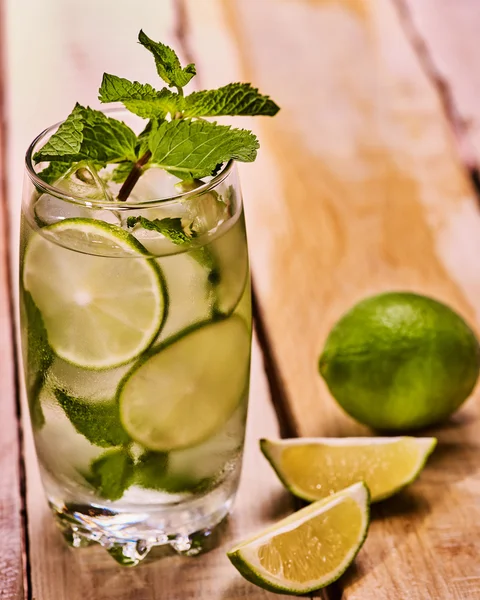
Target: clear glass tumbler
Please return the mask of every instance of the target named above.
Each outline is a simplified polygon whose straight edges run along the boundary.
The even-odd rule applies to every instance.
[[[48,502],[67,541],[76,548],[98,542],[121,564],[136,565],[156,546],[169,544],[178,552],[190,554],[200,552],[206,538],[231,509],[240,476],[248,396],[251,337],[251,302],[247,244],[241,195],[235,164],[229,163],[211,180],[184,184],[161,169],[151,168],[143,174],[126,203],[115,200],[119,186],[109,169],[96,170],[89,162],[79,163],[53,185],[46,185],[37,174],[45,165],[33,165],[32,156],[57,128],[51,127],[34,140],[27,153],[21,228],[20,278],[21,326],[25,379],[37,454]],[[119,117],[132,121],[130,112]]]

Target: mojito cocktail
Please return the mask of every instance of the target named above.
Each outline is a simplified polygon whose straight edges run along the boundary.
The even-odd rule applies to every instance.
[[[119,206],[107,198],[117,191],[114,183],[104,183],[88,165],[73,168],[48,191],[39,181],[28,178],[22,218],[20,284],[22,337],[27,388],[37,452],[49,502],[68,540],[76,547],[98,541],[122,563],[135,565],[153,546],[169,542],[180,551],[194,551],[191,541],[217,524],[229,512],[239,478],[247,408],[251,328],[250,290],[246,239],[241,198],[232,162],[204,188],[152,203],[144,201],[179,183],[170,175],[152,167],[126,205]],[[172,230],[146,229],[144,225],[161,221]]]
[[[139,31],[138,41],[153,57],[162,88],[105,73],[97,96],[101,103],[121,103],[125,107],[104,112],[76,104],[67,119],[39,135],[27,151],[21,227],[20,278],[21,328],[26,387],[38,458],[49,504],[68,542],[75,547],[99,543],[122,565],[136,565],[156,546],[170,545],[179,553],[198,554],[212,530],[230,511],[239,481],[247,411],[252,323],[249,266],[242,201],[235,163],[254,161],[259,145],[254,133],[210,120],[222,116],[275,115],[279,106],[248,83],[231,83],[215,90],[183,91],[197,72],[193,63],[183,67],[173,49]]]

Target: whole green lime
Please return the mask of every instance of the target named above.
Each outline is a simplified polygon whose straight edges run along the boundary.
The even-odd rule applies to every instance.
[[[462,318],[447,306],[433,299],[412,293],[396,292],[374,296],[357,304],[339,320],[330,333],[319,361],[319,370],[335,399],[347,413],[365,425],[381,430],[410,430],[432,425],[446,418],[458,408],[472,392],[479,374],[480,350],[476,336]]]

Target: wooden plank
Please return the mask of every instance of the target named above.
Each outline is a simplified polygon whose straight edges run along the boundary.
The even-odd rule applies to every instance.
[[[19,423],[17,417],[16,403],[15,366],[14,360],[12,310],[9,277],[8,218],[6,199],[5,131],[4,108],[4,90],[5,82],[3,65],[4,37],[3,22],[1,18],[3,7],[0,2],[0,474],[0,599],[5,600],[19,600],[24,597],[23,558],[23,526],[21,514],[23,504],[20,485],[20,458]]]
[[[440,2],[433,0],[397,0],[401,12],[404,18],[404,25],[415,44],[426,69],[439,85],[446,101],[446,108],[456,127],[462,156],[471,168],[480,168],[480,109],[478,103],[478,94],[480,90],[480,72],[477,67],[478,57],[477,37],[480,26],[480,4],[475,0],[444,0]]]
[[[453,136],[436,90],[409,43],[392,2],[321,0],[239,0],[187,1],[191,44],[204,87],[218,86],[234,79],[254,82],[284,108],[274,120],[254,121],[264,145],[258,162],[242,169],[255,282],[267,332],[285,389],[285,399],[299,435],[345,435],[366,432],[338,410],[317,373],[316,361],[330,327],[343,312],[363,296],[391,289],[413,290],[442,299],[459,311],[478,330],[480,311],[480,272],[478,268],[480,221],[474,193],[457,156]],[[343,581],[343,600],[407,598],[411,600],[476,598],[480,593],[480,569],[476,557],[480,549],[478,461],[479,423],[478,393],[443,429],[435,431],[442,443],[422,479],[405,493],[375,509],[371,532],[355,566]]]
[[[291,512],[291,501],[259,452],[257,440],[260,436],[278,436],[278,427],[270,399],[259,346],[255,341],[252,364],[252,384],[245,464],[235,513],[222,537],[220,546],[212,552],[196,559],[169,558],[134,570],[120,569],[101,548],[73,551],[65,546],[48,510],[42,491],[28,420],[26,416],[27,489],[30,559],[33,597],[43,600],[186,600],[190,598],[233,600],[248,597],[254,600],[266,598],[268,594],[243,580],[226,558],[225,551],[234,541]],[[76,100],[96,106],[96,91],[104,70],[155,84],[157,79],[153,63],[135,41],[139,28],[144,27],[148,34],[179,47],[179,40],[175,37],[177,15],[172,2],[151,0],[135,6],[135,10],[121,10],[117,0],[104,1],[100,7],[94,0],[83,2],[81,8],[73,1],[59,3],[53,0],[39,4],[31,0],[23,4],[10,0],[7,24],[9,35],[9,97],[10,171],[13,175],[10,196],[16,231],[21,197],[20,183],[23,167],[21,160],[25,148],[39,130],[67,115]],[[39,30],[45,43],[41,56],[31,65],[31,46],[28,42]],[[43,90],[32,101],[31,90]]]

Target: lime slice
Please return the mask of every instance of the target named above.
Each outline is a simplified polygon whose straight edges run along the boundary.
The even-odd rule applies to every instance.
[[[365,481],[371,493],[372,502],[384,499],[394,494],[411,482],[419,475],[429,455],[436,445],[436,438],[416,438],[410,437],[378,438],[334,438],[290,439],[274,441],[263,439],[260,443],[262,451],[283,483],[295,495],[312,503],[359,481]]]
[[[231,315],[241,298],[247,282],[249,271],[248,252],[247,247],[245,225],[242,215],[230,229],[214,240],[208,247],[213,260],[214,270],[213,274],[215,283],[214,289],[215,301],[214,309],[220,314]]]
[[[148,348],[156,337],[166,316],[167,298],[162,273],[154,261],[143,258],[144,250],[134,237],[119,228],[100,221],[72,218],[44,228],[31,238],[26,250],[23,272],[23,284],[41,313],[51,347],[58,356],[75,365],[91,369],[106,369],[129,362]],[[91,255],[84,252],[103,252],[105,248],[108,256]],[[61,246],[70,246],[79,251],[74,251]]]
[[[305,594],[326,586],[340,577],[351,563],[365,540],[369,522],[369,492],[364,483],[358,483],[326,499],[320,501],[300,510],[260,533],[234,547],[228,554],[229,559],[246,579],[267,590],[297,595]]]
[[[249,372],[250,338],[248,329],[240,318],[232,317],[228,319],[194,327],[183,332],[158,348],[147,358],[134,367],[120,386],[119,397],[121,419],[125,429],[134,440],[151,450],[165,451],[194,446],[214,435],[228,420],[246,392]]]

